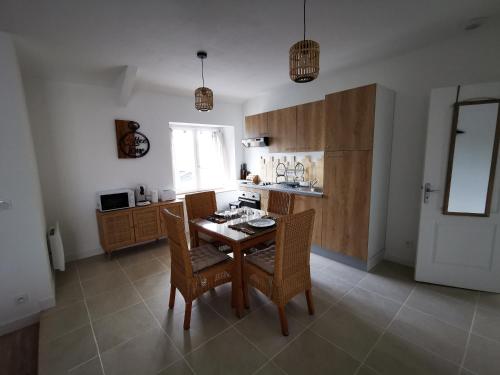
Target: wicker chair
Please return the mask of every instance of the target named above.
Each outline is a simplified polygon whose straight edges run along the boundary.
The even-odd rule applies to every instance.
[[[192,302],[194,300],[205,292],[219,285],[232,281],[233,265],[234,263],[229,256],[219,251],[211,245],[207,244],[188,250],[184,226],[182,218],[175,215],[166,209],[162,211],[166,222],[171,255],[171,284],[169,304],[170,310],[174,307],[176,291],[177,288],[183,296],[186,303],[184,321],[184,329],[188,330],[190,326]]]
[[[269,191],[268,207],[267,212],[274,213],[282,215],[288,215],[292,214],[294,209],[294,205],[295,195],[290,193],[272,190]]]
[[[279,314],[282,332],[284,336],[288,336],[288,325],[285,313],[285,306],[291,298],[300,293],[305,292],[309,314],[314,314],[314,310],[311,291],[310,262],[310,253],[315,211],[312,209],[292,215],[280,217],[278,221],[276,244],[245,257],[244,270],[244,291],[247,302],[248,285],[255,287],[267,296],[277,305]]]
[[[207,191],[205,192],[186,194],[185,199],[188,221],[193,220],[191,219],[206,217],[214,214],[217,210],[216,196],[214,191]],[[232,248],[211,238],[201,233],[199,236],[200,243],[209,243],[216,247],[220,251],[226,253],[230,253]],[[191,246],[194,246],[194,237],[190,229],[190,242]]]

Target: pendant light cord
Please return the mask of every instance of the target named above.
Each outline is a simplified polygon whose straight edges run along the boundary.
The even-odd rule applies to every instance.
[[[205,87],[204,80],[204,65],[203,58],[201,59],[202,67],[202,77],[203,87]]]
[[[305,41],[306,37],[306,0],[304,0],[303,7],[303,21],[304,31],[303,38]]]

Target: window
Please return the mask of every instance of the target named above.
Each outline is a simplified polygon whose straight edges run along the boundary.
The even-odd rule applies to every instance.
[[[201,190],[221,188],[227,186],[230,174],[229,172],[230,168],[227,156],[227,146],[225,140],[225,133],[222,127],[181,126],[172,126],[172,154],[174,178],[175,186],[177,193],[183,193]]]

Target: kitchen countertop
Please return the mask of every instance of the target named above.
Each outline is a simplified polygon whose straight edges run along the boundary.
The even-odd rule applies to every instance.
[[[323,197],[323,191],[311,191],[311,189],[306,187],[298,187],[294,188],[286,186],[282,184],[262,185],[258,184],[254,184],[250,182],[246,182],[245,180],[239,180],[239,186],[244,186],[250,188],[260,189],[265,190],[271,190],[284,191],[293,193],[301,195],[305,195],[319,197]]]

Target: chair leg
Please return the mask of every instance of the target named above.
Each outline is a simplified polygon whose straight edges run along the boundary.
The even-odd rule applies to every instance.
[[[176,291],[176,287],[171,284],[170,293],[169,304],[169,308],[172,309],[174,308],[175,300]]]
[[[188,330],[190,329],[191,311],[192,306],[192,302],[188,302],[190,303],[186,303],[185,309],[184,324],[184,330]]]
[[[278,308],[279,315],[282,333],[284,336],[288,336],[289,335],[288,328],[288,324],[285,311],[285,307],[283,306],[277,306]]]
[[[309,289],[310,290],[306,290],[305,294],[306,296],[308,308],[308,311],[310,315],[314,315],[314,307],[311,290]]]

